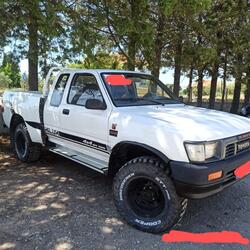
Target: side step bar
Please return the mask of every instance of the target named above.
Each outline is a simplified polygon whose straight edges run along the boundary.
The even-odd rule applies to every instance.
[[[98,172],[106,175],[108,172],[108,166],[105,162],[94,159],[94,158],[81,153],[76,152],[60,146],[56,146],[58,147],[49,148],[49,152],[50,151],[57,154],[67,158],[80,164],[92,169]]]

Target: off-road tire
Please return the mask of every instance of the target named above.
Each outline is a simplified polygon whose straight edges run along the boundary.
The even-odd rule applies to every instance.
[[[159,233],[168,231],[181,221],[187,206],[187,199],[182,198],[177,195],[174,185],[168,173],[168,170],[158,159],[150,157],[140,157],[132,160],[127,163],[119,170],[114,179],[113,186],[114,202],[119,213],[126,222],[139,230],[152,233]],[[139,201],[141,201],[141,196],[133,195],[130,190],[131,186],[138,190],[137,183],[142,183],[144,179],[149,181],[153,185],[161,191],[155,194],[157,194],[158,203],[160,203],[158,210],[147,211],[148,214],[146,216],[142,214],[138,213],[138,205],[137,197],[139,197]],[[159,212],[149,217],[148,215],[154,211]],[[135,197],[136,202],[132,201],[131,203],[131,195]],[[141,191],[144,192],[145,188],[144,186]],[[151,195],[152,191],[146,191]],[[133,209],[132,204],[136,204]],[[153,197],[153,205],[155,201]],[[145,202],[141,204],[144,206]],[[130,193],[130,199],[128,196]],[[150,186],[146,188],[150,188]],[[163,201],[165,202],[158,202]]]
[[[16,127],[11,137],[12,144],[16,157],[20,160],[24,162],[33,162],[39,159],[41,152],[41,145],[36,143],[32,142],[26,126],[25,123],[21,123],[16,126]]]

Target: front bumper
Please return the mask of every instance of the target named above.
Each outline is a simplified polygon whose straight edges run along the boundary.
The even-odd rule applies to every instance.
[[[239,167],[249,161],[250,161],[250,152],[249,150],[227,159],[210,163],[196,165],[195,164],[173,161],[170,162],[171,175],[175,185],[177,192],[180,196],[193,199],[197,199],[204,198],[219,192],[225,188],[235,183],[239,180],[234,173],[235,169]],[[220,171],[221,169],[223,172],[223,176],[219,179],[212,181],[208,181],[208,175],[215,172]]]

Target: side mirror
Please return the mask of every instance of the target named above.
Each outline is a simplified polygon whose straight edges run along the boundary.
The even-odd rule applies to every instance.
[[[241,108],[240,115],[247,117],[249,117],[250,119],[250,105],[245,105],[247,106],[244,106]]]
[[[85,108],[89,109],[98,110],[105,110],[107,106],[106,105],[104,102],[98,99],[88,99],[85,104]]]

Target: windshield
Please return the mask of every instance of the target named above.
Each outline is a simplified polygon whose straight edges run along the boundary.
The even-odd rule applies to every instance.
[[[150,75],[146,75],[135,73],[103,73],[102,76],[109,93],[115,105],[119,107],[126,106],[152,105],[163,105],[168,104],[181,103],[166,86],[161,82]]]

